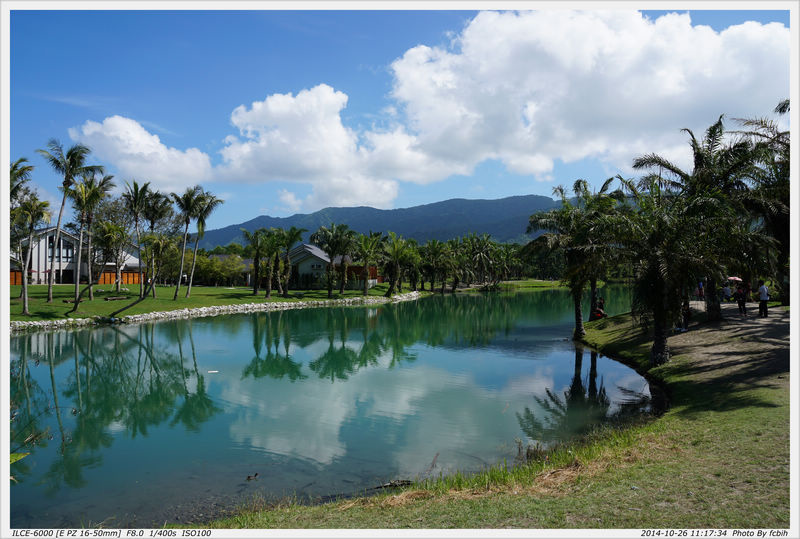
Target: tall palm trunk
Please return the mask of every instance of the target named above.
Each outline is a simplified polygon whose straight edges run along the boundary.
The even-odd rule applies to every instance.
[[[333,283],[334,275],[333,256],[331,256],[331,259],[328,264],[328,268],[326,273],[327,279],[326,277],[327,283],[328,299],[332,298]]]
[[[254,256],[253,265],[254,280],[253,285],[253,295],[257,295],[258,293],[260,282],[260,257],[256,255]]]
[[[367,296],[369,288],[368,286],[369,276],[369,260],[365,258],[364,263],[364,268],[363,273],[364,277],[363,288],[363,296]]]
[[[82,214],[80,221],[79,236],[79,240],[77,254],[77,261],[75,273],[75,278],[74,301],[78,301],[80,281],[83,244],[83,234],[85,223],[85,219]]]
[[[289,281],[291,277],[291,260],[289,254],[288,247],[284,259],[284,276],[283,297],[288,299],[289,295]]]
[[[278,251],[276,251],[274,257],[274,277],[277,291],[279,295],[283,295],[283,288],[281,283],[280,274],[280,255]],[[270,276],[271,280],[273,277],[271,274]]]
[[[655,309],[653,313],[654,317],[654,331],[653,344],[651,348],[651,357],[650,359],[652,367],[666,363],[669,360],[670,352],[667,340],[668,336],[666,314],[663,309]]]
[[[63,185],[64,189],[64,193],[61,204],[56,226],[56,232],[53,249],[50,260],[48,283],[48,296],[47,303],[53,303],[53,294],[54,276],[55,274],[54,267],[56,251],[59,250],[59,244],[61,233],[60,225],[61,225],[69,184],[68,182],[64,182]]]
[[[390,285],[384,297],[390,297],[394,294],[399,275],[399,264],[393,263],[391,266]]]
[[[348,264],[345,262],[344,255],[342,255],[341,269],[340,288],[340,295],[344,295],[344,290],[347,280],[347,272]]]
[[[459,276],[457,272],[453,274],[453,281],[451,291],[451,293],[455,293],[459,284]]]
[[[157,271],[157,261],[155,253],[152,258],[152,263],[153,269],[152,267],[151,278],[154,285],[150,287],[152,291],[152,296],[155,300],[156,296],[155,283]],[[154,232],[154,227],[155,225],[153,221],[151,221],[150,226],[150,234],[152,235]]]
[[[272,286],[272,281],[273,267],[274,263],[272,257],[268,255],[267,260],[268,260],[266,273],[268,277],[265,287],[266,291],[264,297],[268,299],[271,298]]]
[[[196,237],[195,244],[193,252],[193,257],[190,274],[185,297],[188,298],[190,297],[191,289],[193,280],[193,276],[196,264],[197,254],[199,242],[199,232]]]
[[[721,320],[722,316],[721,312],[721,308],[718,295],[716,289],[717,288],[715,279],[711,277],[707,279],[705,294],[705,302],[708,321],[716,321]]]
[[[597,279],[594,275],[590,279],[590,304],[589,319],[592,320],[592,315],[597,309]]]
[[[141,246],[141,241],[138,218],[136,219],[134,225],[135,223],[135,230],[137,238],[137,243],[138,253],[137,257],[138,261],[138,276],[140,288],[139,293],[140,298],[144,297],[144,285],[142,277],[142,273],[141,254],[142,251]]]
[[[93,285],[92,264],[93,260],[92,251],[92,229],[93,219],[91,213],[88,218],[87,227],[87,281],[89,288],[89,299],[90,301],[94,300],[93,289]]]
[[[184,267],[185,251],[186,246],[188,237],[188,231],[189,221],[187,218],[185,225],[185,229],[181,254],[180,268],[178,274],[176,287],[173,298],[173,301],[177,299],[178,294],[182,277],[183,267]]]
[[[32,255],[33,236],[34,228],[32,224],[29,231],[29,237],[27,253],[24,258],[22,277],[22,288],[23,292],[22,294],[23,306],[22,315],[30,315],[29,311],[28,288],[28,269],[30,265],[30,262]]]
[[[571,291],[574,307],[575,327],[573,335],[573,340],[579,340],[585,336],[585,331],[583,323],[582,310],[582,303],[583,283],[581,283],[579,287],[577,284],[571,287]]]

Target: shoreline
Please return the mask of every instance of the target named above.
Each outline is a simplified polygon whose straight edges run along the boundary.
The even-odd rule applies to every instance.
[[[339,299],[281,302],[264,302],[178,309],[169,311],[157,311],[135,315],[124,316],[112,319],[97,316],[84,318],[28,321],[10,321],[10,334],[34,331],[42,331],[119,324],[139,323],[153,321],[208,317],[222,315],[322,307],[372,305],[378,305],[416,300],[423,296],[419,290],[395,295],[390,298],[370,296],[361,296],[350,298]]]

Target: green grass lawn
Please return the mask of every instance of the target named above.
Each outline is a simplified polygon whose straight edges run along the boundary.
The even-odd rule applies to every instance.
[[[558,449],[534,462],[511,469],[502,466],[474,475],[459,475],[419,483],[395,492],[310,506],[288,501],[271,505],[255,501],[232,517],[202,524],[197,527],[236,528],[784,528],[789,527],[789,454],[788,316],[768,335],[758,322],[726,325],[703,323],[669,340],[676,355],[667,365],[650,370],[647,362],[650,340],[623,315],[588,324],[587,342],[614,353],[664,385],[672,406],[662,415],[617,428],[604,428],[580,443]],[[774,342],[773,349],[765,351],[765,342]]]
[[[157,299],[149,298],[123,312],[120,316],[194,308],[237,304],[327,299],[327,290],[291,290],[288,299],[282,297],[273,289],[271,299],[267,300],[263,288],[255,297],[251,288],[238,287],[234,288],[193,286],[190,298],[185,298],[186,287],[181,287],[177,300],[173,301],[174,287],[159,287],[156,290]],[[53,303],[47,303],[47,285],[29,285],[29,309],[31,316],[21,316],[22,302],[19,298],[21,286],[13,284],[10,288],[10,320],[15,321],[49,320],[64,319],[73,307],[73,303],[64,303],[64,299],[74,299],[74,285],[54,285]],[[89,302],[87,293],[77,312],[70,315],[71,318],[82,318],[96,316],[106,316],[138,298],[138,285],[127,285],[128,291],[117,293],[113,285],[100,285],[95,288],[95,299]],[[388,288],[388,283],[382,283],[369,290],[369,296],[383,296]],[[342,296],[336,289],[332,299],[359,297],[362,291],[346,290]],[[105,301],[104,297],[127,297],[126,300]],[[402,292],[410,291],[406,285]]]

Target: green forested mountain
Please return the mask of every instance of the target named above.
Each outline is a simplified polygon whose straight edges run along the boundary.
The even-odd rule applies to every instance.
[[[360,233],[372,231],[393,231],[406,238],[412,238],[422,243],[432,239],[445,240],[465,235],[473,232],[478,234],[489,233],[494,240],[501,242],[525,242],[536,235],[525,235],[530,214],[555,207],[558,203],[547,196],[525,195],[492,200],[452,199],[440,202],[406,208],[383,210],[363,206],[346,208],[338,207],[326,208],[310,214],[297,214],[284,218],[261,216],[245,222],[214,230],[207,230],[199,246],[208,249],[234,242],[245,244],[240,228],[250,231],[263,227],[277,227],[286,229],[294,226],[307,229],[302,241],[307,241],[309,235],[322,226],[328,226],[332,223],[345,224]]]

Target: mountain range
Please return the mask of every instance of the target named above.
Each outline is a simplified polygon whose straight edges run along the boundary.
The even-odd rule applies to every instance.
[[[406,208],[383,210],[365,206],[355,207],[330,207],[308,214],[297,214],[283,218],[264,215],[242,223],[207,231],[200,241],[200,247],[208,249],[234,242],[245,245],[241,228],[251,231],[263,227],[289,228],[294,226],[308,230],[303,235],[303,241],[308,241],[308,237],[321,226],[329,226],[333,223],[346,225],[360,233],[393,231],[404,238],[412,238],[422,243],[434,238],[443,241],[473,233],[479,234],[489,233],[495,241],[524,243],[536,237],[538,233],[526,234],[529,217],[538,211],[553,209],[560,203],[548,197],[536,195],[521,195],[492,200],[474,199],[454,199]]]

